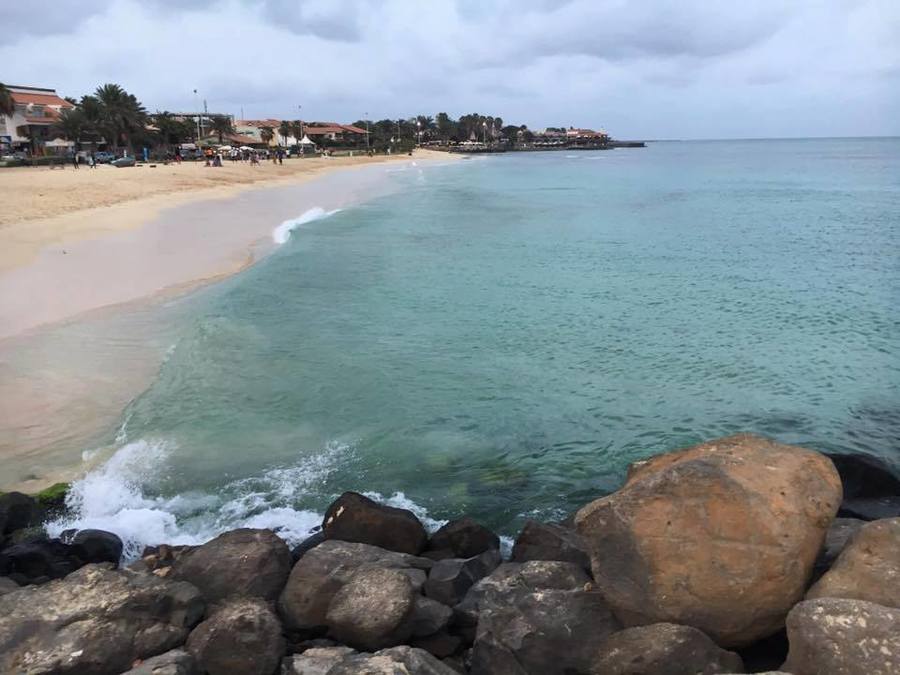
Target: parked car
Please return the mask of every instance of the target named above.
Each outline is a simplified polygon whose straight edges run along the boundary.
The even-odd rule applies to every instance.
[[[115,153],[108,151],[99,151],[94,154],[96,163],[108,163],[112,162],[117,159]]]
[[[110,162],[110,164],[118,168],[129,167],[135,166],[136,162],[134,157],[123,157]]]

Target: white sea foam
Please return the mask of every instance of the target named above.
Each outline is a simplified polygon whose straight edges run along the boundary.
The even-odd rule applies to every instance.
[[[273,230],[272,235],[273,241],[277,244],[283,244],[288,241],[293,231],[297,228],[308,223],[326,218],[340,211],[342,209],[336,209],[327,211],[320,207],[313,207],[305,212],[297,218],[287,220],[282,223]]]

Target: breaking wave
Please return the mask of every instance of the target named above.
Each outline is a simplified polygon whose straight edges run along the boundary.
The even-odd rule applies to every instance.
[[[305,212],[297,218],[287,220],[282,223],[273,230],[272,235],[273,241],[277,244],[283,244],[287,242],[294,230],[300,226],[308,223],[326,218],[340,211],[342,209],[336,209],[327,211],[320,207],[313,207]]]

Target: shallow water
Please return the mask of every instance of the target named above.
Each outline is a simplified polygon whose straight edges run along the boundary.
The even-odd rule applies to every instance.
[[[259,265],[189,300],[190,311],[179,313],[168,357],[152,383],[97,444],[120,447],[114,457],[75,488],[81,523],[117,530],[134,544],[202,540],[221,530],[243,524],[281,528],[290,540],[302,539],[329,501],[346,488],[371,492],[420,509],[432,522],[465,512],[510,535],[525,517],[557,518],[618,485],[631,460],[737,431],[753,431],[821,450],[866,452],[900,463],[900,143],[897,139],[658,143],[644,149],[500,156],[396,174],[404,189],[273,234],[281,247]]]

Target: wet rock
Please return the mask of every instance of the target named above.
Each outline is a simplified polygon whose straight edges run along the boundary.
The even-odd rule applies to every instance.
[[[468,559],[450,558],[437,561],[431,569],[423,590],[427,596],[449,606],[454,606],[462,601],[469,589],[478,581],[491,573],[497,568],[501,561],[499,550],[495,549],[490,549],[483,553]]]
[[[790,647],[788,658],[781,669],[795,675],[839,674],[844,675],[894,675],[900,671],[900,610],[858,600],[826,598],[801,602],[792,609],[787,618],[787,628]]]
[[[279,620],[264,600],[256,597],[237,597],[226,602],[210,617],[197,626],[190,634],[186,647],[196,660],[202,671],[208,675],[273,675],[278,667],[285,652],[285,644]]]
[[[457,675],[457,671],[444,664],[426,651],[406,646],[400,646],[381,650],[373,654],[358,654],[347,657],[333,667],[328,671],[328,675]]]
[[[60,579],[83,566],[85,562],[77,556],[77,552],[73,547],[58,540],[44,538],[6,547],[0,554],[0,573],[17,579],[21,583],[44,583],[52,579]]]
[[[86,563],[94,563],[109,562],[118,565],[122,555],[123,543],[119,537],[113,533],[94,529],[79,530],[70,540],[76,555]]]
[[[455,621],[460,625],[475,626],[481,611],[506,606],[515,596],[543,590],[583,590],[589,586],[590,578],[582,568],[572,563],[557,561],[530,561],[525,563],[503,563],[493,573],[476,583],[468,592],[462,602],[455,607]]]
[[[334,646],[332,647],[317,647],[309,649],[300,654],[293,655],[285,658],[282,664],[282,675],[327,675],[331,668],[350,655],[356,655],[356,651],[350,648],[342,646]]]
[[[279,600],[279,611],[287,626],[293,630],[307,630],[325,627],[328,608],[335,594],[359,569],[380,568],[398,569],[404,572],[413,584],[413,576],[418,576],[421,584],[422,575],[415,573],[430,569],[434,562],[430,560],[362,544],[339,541],[326,541],[309,551],[298,561],[292,570]]]
[[[289,549],[282,539],[269,530],[261,529],[237,529],[222,534],[201,546],[184,551],[177,558],[171,568],[171,578],[190,582],[199,588],[208,602],[218,603],[230,597],[256,597],[274,601],[282,591],[291,569],[291,558]]]
[[[416,555],[424,549],[427,542],[427,534],[420,521],[411,511],[383,505],[355,492],[346,492],[331,504],[326,512],[323,522],[322,530],[326,539],[368,544],[389,550]]]
[[[520,675],[564,675],[588,672],[599,643],[620,627],[600,594],[595,591],[542,590],[514,595],[506,605],[483,607],[479,615],[476,638],[471,652],[471,674],[476,675],[513,674]]]
[[[900,517],[900,496],[885,496],[887,497],[868,498],[846,499],[842,502],[840,513],[843,516],[857,518],[868,521],[890,518]]]
[[[553,560],[571,562],[590,571],[590,559],[586,551],[586,544],[580,535],[573,530],[559,525],[543,523],[532,520],[527,520],[513,547],[511,560],[515,562],[525,562],[531,560]]]
[[[832,565],[851,539],[866,522],[860,519],[850,518],[836,518],[831,524],[828,529],[823,547],[815,563],[814,579],[820,578]]]
[[[647,626],[629,628],[611,635],[602,644],[595,658],[590,672],[605,675],[709,675],[726,672],[743,672],[743,663],[739,655],[719,647],[707,636],[696,628],[666,623],[660,623]]]
[[[0,495],[0,535],[7,534],[37,524],[40,519],[41,508],[32,497],[19,492],[9,492]]]
[[[169,581],[112,569],[105,565],[87,565],[63,579],[40,586],[34,586],[0,597],[0,672],[9,673],[20,672],[83,675],[95,673],[116,673],[128,670],[134,661],[160,654],[183,643],[190,629],[203,616],[204,604],[198,590],[189,584]]]
[[[325,536],[323,531],[319,530],[307,538],[291,550],[291,556],[294,563],[295,563],[307,552],[324,541],[325,541]]]
[[[0,595],[4,595],[21,589],[21,587],[18,583],[11,579],[7,577],[0,577]]]
[[[196,663],[192,655],[182,649],[176,649],[145,660],[122,675],[201,675]]]
[[[458,636],[452,635],[445,631],[440,631],[433,634],[418,638],[413,638],[410,642],[410,646],[424,650],[436,657],[440,659],[444,659],[454,654],[460,650],[462,646],[462,641]]]
[[[843,486],[843,499],[839,516],[858,518],[869,521],[900,516],[900,474],[889,464],[878,458],[862,454],[837,454],[829,456],[840,474]]]
[[[861,528],[846,547],[831,568],[807,593],[806,599],[829,597],[863,600],[890,607],[900,608],[900,517],[870,522]]]
[[[453,610],[446,605],[434,600],[416,595],[413,610],[406,621],[408,633],[413,637],[425,637],[436,633],[446,628],[453,614]]]
[[[331,635],[340,642],[358,649],[370,651],[398,644],[409,637],[411,628],[407,620],[415,609],[417,596],[408,577],[398,570],[383,568],[359,570],[335,593],[327,611],[326,620]]]
[[[450,553],[445,557],[458,558],[470,558],[490,550],[499,550],[500,542],[498,535],[468,517],[448,522],[432,535],[428,544],[428,551],[433,552],[439,551]]]
[[[695,626],[726,648],[747,645],[780,629],[787,612],[802,596],[827,530],[841,499],[841,484],[832,463],[823,455],[803,448],[784,445],[750,435],[737,435],[653,458],[631,466],[625,487],[584,507],[576,515],[576,526],[590,547],[595,582],[624,626],[666,622]]]

